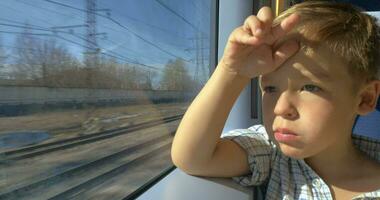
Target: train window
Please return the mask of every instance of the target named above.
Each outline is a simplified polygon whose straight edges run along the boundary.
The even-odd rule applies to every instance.
[[[380,5],[378,1],[379,0],[333,0],[336,2],[340,2],[349,3],[361,8],[362,9],[366,11],[379,11],[380,9]],[[283,9],[298,3],[305,1],[306,0],[277,0],[275,1],[279,2],[280,9],[283,10]]]
[[[215,66],[212,43],[215,34],[212,29],[214,15],[210,14],[216,1],[208,0],[179,1],[173,0],[146,0],[134,1],[112,0],[105,1],[93,0],[15,0],[2,0],[0,6],[0,199],[117,199],[126,198],[150,180],[173,166],[170,156],[170,148],[174,133],[185,110],[209,77],[211,66]]]

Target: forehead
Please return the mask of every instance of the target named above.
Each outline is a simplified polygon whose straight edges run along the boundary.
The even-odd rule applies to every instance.
[[[264,81],[271,80],[272,78],[285,77],[297,79],[311,79],[319,81],[328,82],[341,79],[345,79],[350,78],[348,71],[345,66],[346,66],[342,59],[341,59],[333,52],[322,44],[318,45],[310,45],[304,40],[300,39],[300,36],[294,34],[288,36],[275,44],[275,48],[279,46],[285,41],[289,39],[297,39],[300,43],[300,50],[279,67],[276,71],[270,73],[262,76],[261,80]]]

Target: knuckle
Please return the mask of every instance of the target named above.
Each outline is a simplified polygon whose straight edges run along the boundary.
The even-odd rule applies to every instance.
[[[263,7],[258,13],[258,17],[263,21],[268,22],[272,21],[273,15],[272,17],[272,12],[271,8],[267,7]]]
[[[266,6],[265,6],[261,8],[258,13],[261,14],[272,14],[272,9],[270,7]]]
[[[252,15],[250,16],[246,19],[247,24],[248,23],[256,23],[258,20],[256,16]]]
[[[257,16],[251,15],[246,18],[247,21],[252,20]]]
[[[233,34],[237,35],[235,34],[241,34],[241,32],[244,32],[245,28],[244,26],[240,26],[240,27],[235,28],[233,32]]]
[[[230,40],[233,41],[238,41],[238,43],[240,39],[238,38],[241,38],[244,34],[245,31],[244,31],[242,27],[239,27],[235,29],[230,36]]]

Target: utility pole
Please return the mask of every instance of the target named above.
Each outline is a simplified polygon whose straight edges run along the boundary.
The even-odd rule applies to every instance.
[[[204,36],[203,36],[202,32],[197,32],[197,34],[195,38],[190,38],[191,40],[195,40],[195,48],[189,48],[185,50],[188,51],[192,51],[192,50],[196,51],[195,54],[195,66],[196,64],[195,72],[193,77],[193,81],[202,85],[205,83],[208,78],[208,75],[206,71],[205,60],[204,50],[209,48],[204,47],[204,40],[210,39]]]
[[[93,68],[99,65],[99,54],[100,50],[97,43],[97,37],[96,39],[97,34],[96,25],[96,0],[85,0],[86,2],[86,27],[87,25],[86,32],[86,43],[85,60],[85,64],[87,68]]]
[[[76,35],[75,28],[79,28],[86,27],[85,33],[86,32],[85,38],[77,36],[85,41],[84,60],[85,66],[89,68],[96,67],[99,61],[100,48],[97,42],[97,36],[101,35],[106,38],[106,33],[97,33],[97,18],[98,12],[105,12],[107,16],[101,15],[103,17],[110,17],[110,9],[97,9],[97,5],[96,0],[84,0],[85,6],[86,7],[85,12],[86,16],[86,20],[84,24],[57,26],[51,27],[53,33],[58,34],[62,32],[71,34]],[[68,30],[66,31],[59,31],[61,30]]]
[[[95,76],[96,68],[98,68],[100,63],[100,59],[99,55],[101,50],[97,42],[97,35],[106,35],[106,33],[97,33],[97,21],[96,17],[98,16],[97,12],[102,11],[106,11],[108,17],[110,17],[110,9],[97,9],[97,0],[85,0],[86,6],[86,24],[85,22],[86,28],[86,47],[84,59],[86,70],[87,72],[86,77],[86,81],[89,87],[96,87],[95,82],[96,77]]]

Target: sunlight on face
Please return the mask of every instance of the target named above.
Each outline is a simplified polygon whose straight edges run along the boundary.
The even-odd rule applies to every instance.
[[[345,144],[346,140],[351,134],[351,130],[356,115],[355,106],[358,102],[358,98],[355,97],[353,92],[353,81],[344,65],[340,60],[333,57],[333,53],[326,48],[321,47],[316,49],[301,50],[274,72],[262,76],[260,84],[262,93],[263,118],[266,129],[270,137],[280,148],[283,153],[291,157],[300,158],[306,158],[322,152],[331,150]]]

